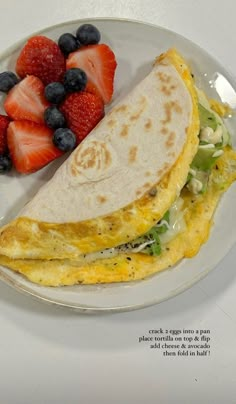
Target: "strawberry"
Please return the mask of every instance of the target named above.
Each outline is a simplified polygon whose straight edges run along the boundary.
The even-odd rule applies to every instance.
[[[29,39],[26,44],[23,48],[17,60],[16,67],[16,71],[19,76],[23,78],[27,75],[34,75],[42,80],[45,85],[49,84],[51,82],[63,81],[63,76],[65,72],[65,59],[60,49],[56,43],[52,40],[44,36],[34,36]]]
[[[76,92],[69,95],[63,103],[60,108],[65,117],[67,122],[67,126],[74,132],[77,138],[77,145],[81,142],[103,117],[104,115],[104,105],[101,97],[95,95],[90,93],[84,92]]]
[[[8,116],[4,115],[0,115],[0,155],[4,154],[7,150],[7,128],[9,124],[10,120]]]
[[[63,154],[62,152],[53,145],[52,139],[53,131],[45,126],[26,120],[16,121],[10,123],[7,130],[7,138],[10,155],[14,165],[17,171],[24,174],[35,172],[55,159]]]
[[[103,99],[100,94],[96,86],[90,81],[88,81],[84,90],[86,92],[94,94],[100,97],[103,102],[104,102]]]
[[[18,120],[24,119],[33,121],[37,123],[44,123],[44,111],[49,105],[48,101],[44,98],[44,85],[40,79],[34,76],[28,76],[21,81],[11,89],[6,98],[4,104],[5,110],[9,116],[13,119]]]
[[[110,102],[113,94],[114,86],[114,77],[117,64],[114,53],[107,44],[97,44],[95,45],[90,45],[82,47],[78,50],[70,54],[67,60],[66,65],[67,69],[71,68],[76,67],[80,68],[86,72],[88,79],[88,81],[92,83],[100,94],[105,104]],[[90,90],[93,88],[90,84]]]

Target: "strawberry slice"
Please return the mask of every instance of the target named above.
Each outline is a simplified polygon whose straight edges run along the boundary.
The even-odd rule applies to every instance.
[[[39,35],[30,38],[25,45],[22,50],[17,60],[16,67],[16,71],[19,76],[23,78],[27,75],[33,75],[41,79],[45,85],[46,85],[52,82],[62,81],[66,69],[64,56],[61,51],[58,45],[52,40],[44,36]]]
[[[45,126],[26,120],[16,121],[10,123],[7,130],[7,138],[10,155],[14,165],[17,171],[24,174],[35,172],[63,154],[60,150],[55,147],[52,140],[53,131]]]
[[[104,104],[104,101],[96,86],[90,81],[88,81],[84,90],[86,92],[91,93],[99,97],[102,101]]]
[[[45,109],[50,105],[44,96],[44,85],[40,79],[34,76],[28,76],[21,81],[11,89],[6,98],[4,104],[5,110],[9,116],[13,119],[18,120],[30,120],[37,123],[44,123],[44,113]]]
[[[83,47],[76,51],[70,54],[66,62],[67,69],[76,67],[80,68],[86,72],[88,78],[88,82],[93,83],[89,85],[89,91],[93,91],[92,86],[93,84],[101,96],[105,104],[110,102],[113,94],[114,88],[114,77],[117,64],[114,53],[107,44],[97,44],[95,45],[90,45]]]
[[[77,140],[77,144],[79,144],[97,124],[104,116],[104,105],[101,97],[91,93],[83,92],[76,92],[71,94],[70,94],[62,104],[60,108],[67,121],[67,126],[73,131],[76,136]]]
[[[4,115],[0,115],[0,155],[4,154],[7,150],[7,128],[9,124],[10,120],[8,116]]]

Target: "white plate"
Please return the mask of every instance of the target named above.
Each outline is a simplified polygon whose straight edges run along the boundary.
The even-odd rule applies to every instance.
[[[187,289],[208,273],[224,257],[235,242],[236,232],[232,231],[236,225],[236,215],[233,214],[235,207],[236,187],[233,185],[223,198],[215,216],[215,224],[212,229],[210,238],[196,257],[183,261],[173,268],[153,276],[143,281],[128,283],[99,286],[80,286],[53,288],[39,286],[29,282],[24,277],[0,266],[0,278],[14,288],[44,301],[84,311],[122,311],[140,308],[161,302]],[[110,45],[116,54],[118,65],[115,85],[114,104],[148,73],[151,64],[156,56],[170,47],[176,47],[187,59],[191,65],[199,86],[206,90],[208,95],[229,103],[232,107],[236,108],[236,94],[234,90],[236,86],[232,78],[218,62],[197,46],[180,35],[159,27],[134,21],[110,19],[90,19],[70,22],[45,29],[40,33],[56,40],[64,32],[75,32],[78,26],[83,22],[90,22],[96,25],[102,34],[102,41]],[[23,177],[12,174],[8,176],[0,176],[0,225],[8,222],[33,195],[42,184],[50,178],[58,165],[57,161],[35,174]],[[13,70],[17,56],[25,41],[21,41],[0,57],[0,71],[8,69]],[[227,121],[231,133],[236,132],[236,122],[234,117]]]

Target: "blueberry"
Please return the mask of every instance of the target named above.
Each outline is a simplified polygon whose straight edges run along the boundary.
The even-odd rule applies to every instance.
[[[0,174],[3,174],[10,171],[12,167],[12,163],[10,157],[6,155],[0,155]]]
[[[80,44],[76,37],[69,33],[65,33],[59,37],[58,44],[61,50],[66,56],[70,53],[76,51],[80,46]]]
[[[70,129],[66,128],[58,128],[54,133],[53,138],[53,142],[56,147],[62,151],[66,152],[69,151],[73,150],[76,144],[76,137],[75,135]]]
[[[79,91],[83,91],[85,89],[87,82],[87,76],[86,74],[82,69],[78,68],[72,68],[67,70],[64,76],[64,84],[66,91],[71,92]]]
[[[50,106],[45,110],[44,115],[44,119],[46,124],[49,128],[56,129],[65,126],[66,122],[65,118],[61,111],[55,106]]]
[[[99,31],[94,25],[90,24],[83,24],[78,28],[76,32],[76,36],[81,44],[83,45],[96,44],[100,41],[101,36]]]
[[[45,87],[45,96],[48,101],[54,104],[58,104],[62,102],[64,100],[66,93],[65,87],[61,83],[57,82],[52,82]]]
[[[0,91],[4,92],[8,92],[13,86],[19,82],[19,80],[16,75],[13,72],[9,71],[5,71],[7,72],[0,73]]]

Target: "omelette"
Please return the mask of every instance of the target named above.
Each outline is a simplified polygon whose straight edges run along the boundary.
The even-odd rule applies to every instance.
[[[16,219],[0,230],[0,254],[15,259],[53,259],[76,258],[81,255],[113,247],[133,239],[149,230],[155,222],[159,221],[179,194],[185,183],[189,168],[198,147],[199,120],[197,96],[190,70],[181,56],[174,50],[170,50],[165,54],[161,55],[155,62],[152,70],[127,96],[116,105],[74,151],[67,160],[57,171],[51,180],[41,188],[32,200],[25,206]]]
[[[150,74],[123,100],[116,106],[77,148],[52,178],[23,209],[14,221],[0,229],[0,263],[26,276],[30,281],[47,286],[123,282],[142,279],[172,266],[185,257],[190,258],[197,254],[202,244],[208,239],[214,213],[221,196],[236,179],[236,154],[232,149],[230,136],[221,116],[228,112],[228,108],[213,100],[208,100],[204,93],[196,88],[188,65],[176,50],[171,49],[156,59]],[[67,211],[65,207],[75,206]]]

